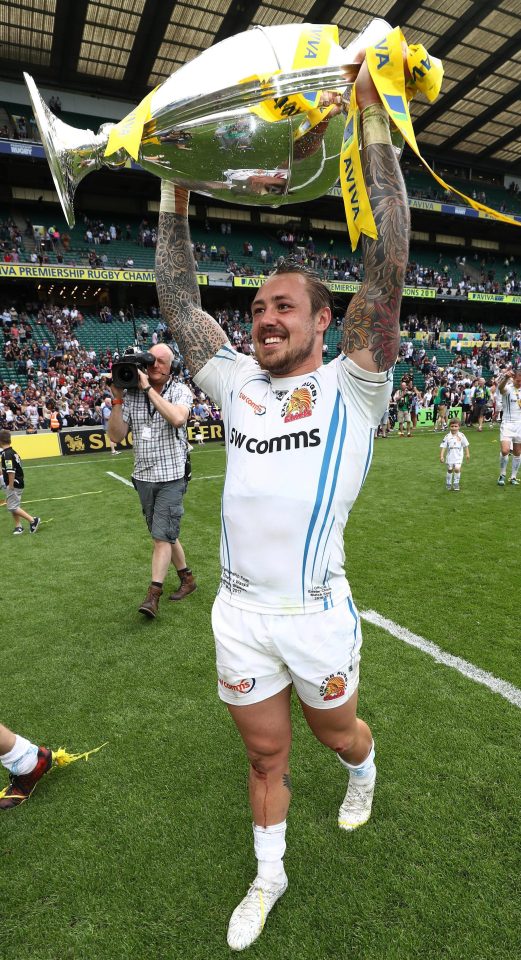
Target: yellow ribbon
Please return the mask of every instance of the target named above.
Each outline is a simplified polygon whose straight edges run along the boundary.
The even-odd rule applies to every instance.
[[[407,63],[411,80],[405,80],[402,44],[406,41],[400,28],[395,28],[383,41],[366,51],[368,68],[383,105],[397,129],[432,176],[446,190],[455,193],[468,203],[473,209],[484,212],[503,222],[519,226],[519,222],[510,217],[472,199],[440,178],[421,155],[416,140],[410,115],[408,103],[418,91],[422,92],[430,102],[434,101],[440,92],[443,75],[443,67],[440,60],[429,55],[423,45],[411,45],[407,51]],[[374,239],[374,219],[362,212],[365,206],[361,196],[366,193],[365,184],[357,182],[356,199],[357,205],[353,210],[350,206],[353,193],[351,182],[346,179],[345,170],[350,172],[351,168],[346,162],[344,149],[341,158],[341,182],[352,248],[356,248],[361,232]],[[354,152],[358,150],[358,139],[350,141],[352,160]]]
[[[151,119],[151,102],[157,86],[153,91],[144,98],[136,108],[111,129],[104,156],[110,156],[122,147],[137,162],[144,124]]]
[[[364,180],[359,149],[359,112],[356,100],[355,87],[353,84],[351,94],[348,114],[344,131],[343,141],[340,157],[340,180],[348,230],[353,250],[356,249],[361,231],[373,239],[377,239],[377,230]]]
[[[330,113],[332,106],[328,105],[323,109],[319,107],[321,91],[314,91],[305,93],[295,93],[264,102],[251,108],[251,112],[267,122],[276,122],[302,113],[306,114],[306,120],[297,132],[296,140],[307,133]],[[300,70],[316,66],[325,66],[328,62],[332,43],[339,44],[338,27],[333,25],[317,25],[303,30],[300,34],[292,65],[292,71]],[[260,80],[261,84],[265,84],[282,71],[279,70],[269,75],[252,75],[241,82],[245,83],[254,80]]]
[[[64,748],[60,748],[56,751],[52,751],[52,762],[58,766],[64,766],[82,759],[88,760],[90,756],[100,751],[103,747],[107,745],[108,741],[98,747],[80,754],[72,754],[67,752]]]

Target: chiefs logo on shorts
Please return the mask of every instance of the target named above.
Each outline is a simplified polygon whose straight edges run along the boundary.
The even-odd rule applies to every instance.
[[[252,690],[255,685],[255,678],[242,679],[236,683],[231,683],[219,678],[219,684],[224,688],[233,692],[243,694],[247,694]]]
[[[341,673],[333,674],[326,678],[322,683],[320,689],[320,695],[324,701],[330,701],[342,697],[346,692],[348,679],[345,673]]]
[[[289,422],[311,416],[316,397],[316,389],[314,384],[305,384],[292,392],[281,410],[284,422]]]

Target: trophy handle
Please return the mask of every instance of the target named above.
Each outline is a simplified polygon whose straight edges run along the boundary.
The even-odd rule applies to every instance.
[[[79,183],[88,173],[101,167],[104,162],[103,155],[109,135],[104,128],[110,124],[102,126],[99,133],[95,134],[90,130],[81,130],[63,122],[52,113],[43,100],[32,77],[24,72],[24,77],[28,90],[34,115],[60,202],[69,226],[74,226],[75,221],[73,203],[74,194]],[[124,158],[111,158],[109,165],[120,166]]]

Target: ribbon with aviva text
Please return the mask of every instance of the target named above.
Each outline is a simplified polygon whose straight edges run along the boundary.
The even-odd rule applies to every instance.
[[[431,103],[439,95],[443,74],[443,68],[440,60],[429,55],[422,44],[407,47],[407,63],[410,79],[405,78],[403,46],[405,39],[400,28],[396,28],[382,41],[366,51],[367,64],[381,101],[394,125],[432,176],[443,188],[460,196],[474,209],[488,214],[503,222],[519,226],[518,221],[470,198],[440,178],[421,155],[415,137],[408,104],[417,91],[422,92]],[[344,133],[340,177],[349,233],[353,251],[356,247],[361,233],[376,240],[377,232],[368,197],[362,171],[359,149],[359,113],[356,102],[356,82],[352,89],[350,105]]]
[[[276,122],[301,114],[305,116],[294,137],[298,140],[329,115],[333,108],[332,104],[321,105],[322,90],[303,93],[293,93],[274,99],[265,101],[251,108],[251,112],[267,122]],[[292,71],[328,65],[332,44],[339,45],[338,27],[333,25],[318,25],[303,29],[298,41],[292,64]],[[259,80],[263,83],[271,82],[281,71],[279,70],[273,73],[262,75],[253,75],[240,82],[245,83],[254,80]]]

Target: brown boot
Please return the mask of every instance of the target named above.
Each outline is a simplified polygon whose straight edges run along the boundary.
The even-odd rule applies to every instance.
[[[195,590],[197,586],[191,570],[187,568],[184,570],[177,572],[180,580],[180,588],[169,596],[169,600],[173,601],[177,601],[181,600]]]
[[[152,619],[156,617],[158,612],[158,607],[160,598],[163,592],[162,588],[151,584],[148,589],[146,597],[138,609],[142,613]]]

